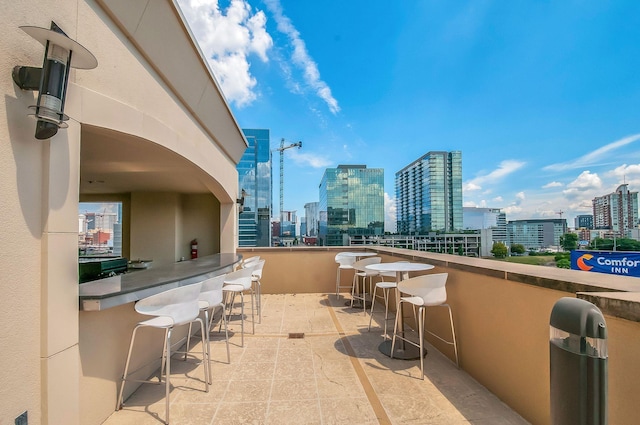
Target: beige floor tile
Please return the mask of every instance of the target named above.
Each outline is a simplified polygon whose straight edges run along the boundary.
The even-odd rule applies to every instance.
[[[318,425],[322,424],[319,401],[316,398],[315,400],[273,401],[270,404],[266,423],[270,425]]]
[[[240,363],[232,376],[232,380],[271,380],[274,378],[275,362],[248,362],[246,363]]]
[[[190,404],[186,403],[180,404],[171,404],[170,423],[174,425],[210,424],[218,408],[218,402],[206,403]]]
[[[201,363],[200,340],[192,340],[188,362],[172,358],[171,424],[351,424],[379,424],[372,406],[378,403],[393,424],[430,424],[525,425],[525,421],[438,351],[427,345],[429,353],[425,359],[425,381],[420,379],[419,362],[390,359],[377,349],[383,340],[379,326],[382,313],[376,313],[372,330],[368,332],[369,315],[344,305],[349,298],[320,294],[263,295],[263,323],[256,323],[256,333],[252,336],[249,303],[245,305],[245,332],[244,347],[240,347],[240,322],[235,320],[230,326],[231,364],[226,362],[226,347],[223,334],[213,333],[211,366],[213,381],[208,394],[204,392],[205,369]],[[127,400],[124,409],[113,414],[103,425],[141,425],[162,423],[165,413],[164,386],[144,385]],[[304,338],[288,338],[288,332],[304,332]],[[373,388],[368,398],[364,388]],[[240,319],[235,309],[234,319]]]
[[[313,353],[311,348],[285,348],[287,347],[278,349],[277,362],[280,363],[288,364],[300,362],[313,362]]]
[[[291,379],[312,380],[314,377],[314,369],[313,362],[309,361],[300,361],[289,364],[281,362],[276,363],[275,373],[275,377],[279,379]]]
[[[356,398],[365,396],[364,390],[360,382],[356,379],[345,377],[339,377],[335,379],[330,379],[323,377],[316,377],[319,398]]]
[[[146,411],[142,410],[138,411],[134,411],[129,409],[123,409],[112,414],[105,422],[105,424],[114,425],[155,425],[162,424],[164,419],[164,412],[163,410],[160,417],[157,412]]]
[[[266,423],[266,418],[268,406],[268,402],[221,402],[218,407],[212,425],[257,425]]]
[[[222,400],[224,403],[239,402],[266,402],[269,400],[272,384],[272,380],[241,380],[243,381],[231,380]]]
[[[255,347],[247,347],[244,352],[240,360],[241,363],[254,362],[268,362],[275,363],[278,353],[277,347],[273,348]]]
[[[270,399],[273,401],[302,400],[318,399],[318,393],[316,381],[313,377],[311,380],[293,379],[275,379],[273,382]]]
[[[361,398],[339,399],[320,399],[321,413],[324,424],[362,424],[377,423],[376,416],[366,396]]]

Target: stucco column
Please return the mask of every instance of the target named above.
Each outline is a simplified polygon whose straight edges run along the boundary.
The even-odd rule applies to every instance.
[[[225,253],[235,253],[238,237],[237,218],[236,220],[237,212],[237,205],[234,203],[228,203],[224,204],[220,203],[220,252]]]
[[[69,129],[61,130],[51,139],[43,142],[43,165],[42,206],[43,228],[42,240],[41,323],[41,372],[42,424],[79,424],[79,362],[78,339],[79,332],[78,321],[78,217],[80,150],[80,124],[69,120]]]

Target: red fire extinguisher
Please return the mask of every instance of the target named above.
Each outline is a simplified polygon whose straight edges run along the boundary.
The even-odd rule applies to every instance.
[[[197,259],[198,257],[198,244],[197,239],[195,239],[191,241],[191,259]]]

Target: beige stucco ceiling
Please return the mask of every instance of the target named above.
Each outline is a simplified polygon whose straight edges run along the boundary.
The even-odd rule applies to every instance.
[[[105,194],[137,192],[211,193],[210,188],[217,183],[199,168],[175,153],[155,143],[129,135],[106,129],[83,125],[82,130],[80,180],[80,194]]]

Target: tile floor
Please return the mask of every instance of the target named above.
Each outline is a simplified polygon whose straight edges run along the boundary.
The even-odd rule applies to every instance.
[[[263,314],[261,323],[256,323],[256,334],[251,336],[250,309],[245,325],[245,347],[240,347],[240,321],[230,322],[230,330],[234,331],[231,341],[231,363],[227,365],[224,341],[217,334],[212,342],[213,383],[208,393],[204,393],[203,366],[197,362],[201,348],[195,345],[190,348],[194,356],[187,362],[172,360],[171,424],[279,424],[454,424],[499,425],[528,423],[432,347],[425,360],[425,381],[420,380],[419,362],[390,359],[379,352],[377,348],[382,339],[379,325],[367,332],[369,315],[345,305],[345,297],[336,298],[333,294],[289,294],[284,295],[263,295]],[[141,425],[162,423],[165,417],[164,386],[143,385],[126,402],[125,407],[106,420],[105,425]],[[289,333],[304,333],[304,338],[289,338]],[[381,308],[374,316],[374,323],[383,318]]]

